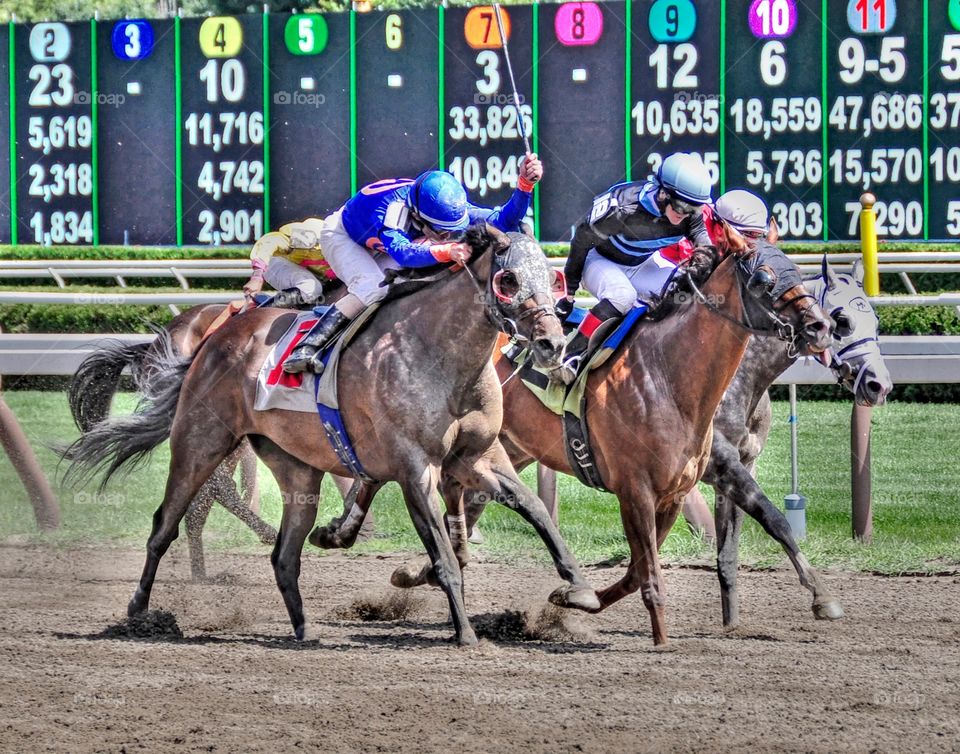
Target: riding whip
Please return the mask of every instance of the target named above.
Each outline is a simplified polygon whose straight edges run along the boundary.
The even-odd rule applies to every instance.
[[[523,114],[521,110],[519,96],[509,54],[508,45],[501,14],[500,4],[495,2],[494,7],[497,24],[503,51],[512,88],[514,105],[517,111],[519,128],[524,145],[526,154],[532,152],[524,124]]]

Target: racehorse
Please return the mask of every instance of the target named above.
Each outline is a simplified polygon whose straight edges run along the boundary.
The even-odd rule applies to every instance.
[[[617,354],[588,376],[586,417],[595,461],[606,488],[617,495],[632,558],[625,578],[598,593],[600,611],[639,588],[651,619],[654,644],[666,644],[665,591],[657,552],[679,512],[682,500],[703,473],[710,455],[713,415],[744,354],[751,332],[775,330],[798,351],[805,346],[819,353],[829,345],[831,324],[804,287],[797,267],[776,247],[766,242],[748,246],[744,239],[725,227],[727,247],[732,250],[702,288],[666,301],[659,316],[641,322],[627,337]],[[505,417],[501,439],[517,469],[537,460],[558,471],[573,474],[563,443],[561,421],[519,380],[509,378],[515,368],[497,350],[493,359],[503,385]],[[434,581],[438,577],[429,563],[419,568],[402,567],[393,573],[392,584],[407,587]],[[470,492],[472,499],[465,507],[466,529],[470,530],[485,506],[485,496]],[[449,520],[461,513],[465,504],[446,495]],[[341,528],[339,539],[349,540],[349,527],[357,524],[355,518],[330,524]]]
[[[532,524],[546,544],[566,584],[550,595],[553,604],[595,611],[600,604],[540,500],[523,486],[497,436],[502,419],[502,393],[490,359],[499,331],[509,331],[527,339],[537,364],[557,366],[563,350],[562,328],[553,310],[553,274],[536,242],[520,234],[505,235],[489,227],[473,227],[467,235],[474,257],[457,275],[443,269],[425,280],[402,283],[341,357],[338,393],[346,429],[367,474],[375,480],[396,480],[449,603],[457,642],[470,645],[478,641],[465,612],[462,575],[438,509],[437,483],[443,474],[506,503]],[[172,461],[164,498],[155,515],[142,577],[128,608],[130,616],[146,611],[159,562],[178,532],[178,525],[194,495],[220,462],[246,437],[277,478],[284,498],[283,518],[271,561],[297,638],[304,638],[306,626],[298,583],[302,545],[316,518],[316,492],[324,472],[348,473],[327,441],[317,417],[283,410],[253,411],[259,368],[295,318],[282,310],[257,309],[233,318],[207,339],[192,357],[158,362],[145,407],[131,416],[100,422],[67,450],[73,476],[102,472],[104,484],[122,464],[142,458],[169,435]]]
[[[81,432],[86,432],[109,415],[111,403],[118,389],[123,369],[129,368],[139,389],[144,392],[153,373],[151,366],[166,348],[181,357],[190,356],[198,348],[208,331],[227,309],[226,304],[213,304],[194,307],[176,316],[166,325],[164,334],[149,342],[129,344],[118,341],[108,341],[81,363],[71,381],[68,391],[68,400],[75,423]],[[207,578],[202,540],[203,528],[213,504],[217,502],[249,527],[262,543],[273,545],[276,540],[276,530],[259,516],[256,456],[246,441],[220,464],[198,493],[185,516],[192,579],[198,581]],[[345,498],[351,486],[353,479],[331,475],[341,495]],[[346,289],[342,287],[324,291],[324,301],[331,302],[340,297]],[[242,492],[234,481],[234,472],[239,464],[241,470]],[[372,518],[367,517],[365,528],[372,530]]]
[[[738,597],[736,589],[739,539],[744,511],[756,519],[770,536],[780,543],[796,569],[801,583],[813,593],[812,609],[817,618],[836,619],[844,615],[839,601],[830,595],[823,581],[799,550],[786,519],[765,495],[753,476],[754,465],[765,443],[770,426],[771,408],[767,390],[776,378],[792,364],[797,355],[788,346],[772,338],[752,338],[740,367],[725,394],[713,422],[714,433],[710,459],[702,479],[716,490],[715,516],[718,536],[717,574],[720,582],[723,624],[731,628],[739,623]],[[806,286],[836,322],[831,369],[853,395],[859,405],[880,405],[893,387],[880,353],[876,315],[870,306],[862,287],[862,267],[855,265],[852,276],[834,273],[824,255],[820,276],[805,281]],[[694,487],[686,499],[703,498]]]

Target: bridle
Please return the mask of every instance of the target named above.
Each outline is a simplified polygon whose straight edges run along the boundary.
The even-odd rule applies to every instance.
[[[745,296],[753,296],[749,291],[744,291],[744,283],[740,273],[751,274],[745,264],[755,252],[750,254],[735,256],[737,268],[737,280],[741,295],[741,318],[731,316],[717,307],[700,289],[688,273],[687,278],[695,301],[703,305],[711,312],[741,329],[751,334],[763,337],[774,337],[788,344],[788,355],[792,358],[796,358],[802,349],[800,342],[800,336],[793,324],[782,318],[781,314],[787,307],[804,298],[810,298],[812,302],[801,311],[801,316],[818,303],[810,292],[800,293],[787,298],[787,294],[795,288],[789,289],[773,303],[773,311],[763,308],[762,313],[774,326],[773,330],[757,327],[752,320]],[[757,269],[765,269],[762,265]]]
[[[830,367],[841,385],[852,377],[852,389],[854,396],[858,394],[859,387],[870,368],[869,362],[865,359],[861,364],[855,375],[848,362],[839,358],[844,355],[850,355],[854,352],[870,344],[879,343],[879,337],[875,335],[859,339],[838,350],[831,349],[832,357]],[[826,301],[830,281],[824,280],[823,288],[818,299],[818,303],[823,310],[827,312]],[[828,313],[832,317],[844,307],[835,307]]]
[[[529,318],[533,318],[533,328],[545,317],[551,316],[559,319],[552,304],[543,304],[523,310],[519,309],[532,295],[520,300],[503,293],[499,285],[505,272],[499,261],[500,255],[493,251],[493,259],[485,290],[469,266],[463,265],[473,283],[482,302],[488,320],[499,330],[521,345],[527,345],[530,339],[520,332],[518,325]]]

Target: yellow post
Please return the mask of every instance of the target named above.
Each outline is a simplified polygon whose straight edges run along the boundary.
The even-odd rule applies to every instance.
[[[879,296],[879,277],[877,256],[878,246],[876,231],[876,216],[873,208],[876,201],[876,196],[868,192],[861,195],[860,200],[862,207],[860,215],[860,230],[862,254],[864,269],[864,290],[868,296]]]

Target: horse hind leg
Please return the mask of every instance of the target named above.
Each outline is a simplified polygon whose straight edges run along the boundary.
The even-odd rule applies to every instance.
[[[728,628],[736,627],[739,623],[739,597],[737,588],[739,539],[743,520],[743,511],[734,505],[733,501],[727,496],[718,492],[716,496],[715,518],[718,538],[717,563],[717,573],[720,586],[723,625]]]
[[[179,526],[190,505],[204,484],[220,463],[233,449],[239,441],[224,427],[213,428],[210,423],[195,422],[189,417],[175,423],[171,432],[171,456],[170,467],[163,501],[154,514],[152,529],[147,545],[147,556],[138,586],[128,605],[128,616],[144,612],[148,609],[151,592],[160,560],[179,533]]]

